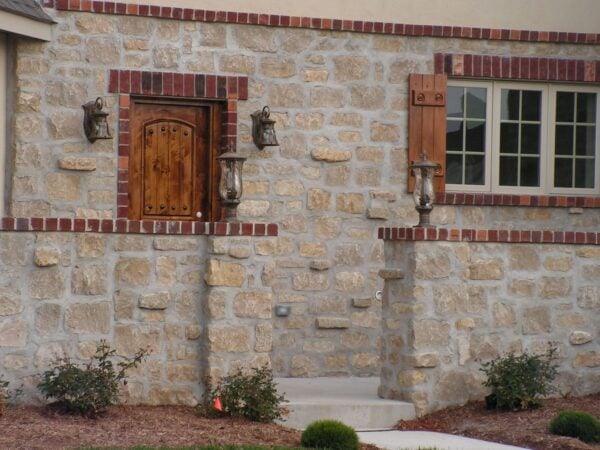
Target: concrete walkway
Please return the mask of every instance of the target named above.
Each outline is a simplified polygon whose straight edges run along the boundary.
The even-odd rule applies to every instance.
[[[465,437],[434,432],[412,431],[395,431],[383,431],[359,432],[358,435],[361,442],[366,443],[373,444],[383,449],[390,450],[414,450],[432,448],[439,450],[523,450],[522,448],[513,446],[489,442]]]

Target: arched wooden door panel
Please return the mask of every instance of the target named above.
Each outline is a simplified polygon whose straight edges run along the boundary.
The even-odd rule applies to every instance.
[[[136,99],[130,110],[133,142],[131,143],[129,193],[130,200],[129,217],[133,219],[178,220],[218,220],[218,199],[215,180],[218,180],[218,165],[216,161],[219,124],[219,116],[218,105],[193,103],[185,104],[166,101],[153,101],[146,99]]]

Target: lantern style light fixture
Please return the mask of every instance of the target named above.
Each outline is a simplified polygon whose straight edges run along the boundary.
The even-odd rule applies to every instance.
[[[409,166],[415,177],[415,182],[413,194],[413,198],[419,215],[419,223],[414,227],[436,227],[430,223],[430,215],[433,208],[433,204],[435,196],[433,181],[434,177],[434,172],[438,169],[440,165],[427,159],[427,152],[422,152],[420,161],[414,163]]]
[[[255,145],[261,150],[266,146],[277,146],[279,145],[277,141],[274,128],[275,120],[269,118],[270,116],[270,110],[268,106],[265,106],[262,110],[258,110],[251,114],[253,123],[252,134]]]
[[[221,218],[226,222],[237,222],[237,206],[239,205],[242,194],[242,170],[243,164],[247,158],[233,151],[229,151],[217,157],[221,168],[221,175],[219,185],[219,193],[221,200],[223,213]]]
[[[107,119],[108,113],[103,110],[103,101],[101,97],[98,97],[95,101],[91,101],[83,105],[84,113],[83,127],[87,138],[92,143],[99,139],[112,139],[109,129]]]

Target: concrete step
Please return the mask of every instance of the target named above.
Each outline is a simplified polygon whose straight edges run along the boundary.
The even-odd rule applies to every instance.
[[[415,409],[412,403],[392,400],[382,399],[377,396],[377,389],[379,385],[379,377],[364,378],[358,377],[339,378],[335,377],[324,377],[322,378],[275,378],[279,393],[284,394],[289,403],[284,404],[289,411],[288,415],[281,424],[291,428],[302,430],[310,423],[316,420],[327,419],[333,419],[341,421],[358,431],[389,430],[401,419],[411,419],[415,417]]]

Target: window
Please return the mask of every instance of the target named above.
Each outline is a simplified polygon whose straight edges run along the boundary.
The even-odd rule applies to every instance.
[[[596,87],[532,83],[462,81],[450,80],[447,93],[446,144],[446,186],[447,190],[533,194],[597,194],[600,190],[600,137],[597,130],[600,89]]]

